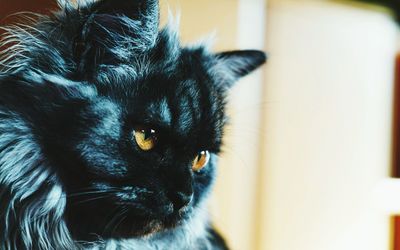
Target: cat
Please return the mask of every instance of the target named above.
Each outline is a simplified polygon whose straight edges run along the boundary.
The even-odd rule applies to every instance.
[[[0,250],[136,249],[192,249],[229,249],[224,240],[213,227],[207,213],[207,199],[215,178],[217,156],[221,149],[224,126],[226,122],[225,108],[228,91],[237,80],[255,70],[267,60],[264,52],[255,50],[233,51],[217,53],[210,52],[205,45],[186,47],[180,44],[177,30],[170,25],[159,29],[159,4],[157,0],[120,0],[78,1],[58,0],[59,10],[48,15],[33,15],[27,23],[6,27],[7,33],[1,44],[0,79]]]

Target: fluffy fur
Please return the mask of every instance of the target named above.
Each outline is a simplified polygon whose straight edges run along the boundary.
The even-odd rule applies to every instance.
[[[168,27],[159,31],[158,0],[102,0],[73,3],[59,0],[60,10],[48,16],[33,15],[27,18],[29,23],[6,27],[8,33],[1,42],[2,53],[0,66],[0,250],[44,249],[228,249],[223,240],[211,226],[206,210],[207,197],[215,177],[216,159],[221,147],[224,125],[226,121],[224,110],[227,90],[241,77],[248,74],[265,62],[265,54],[259,51],[235,51],[213,54],[202,46],[187,48],[180,45],[177,32]],[[133,129],[139,125],[157,129],[157,147],[148,153],[140,150],[132,137]],[[192,171],[191,164],[197,153],[204,150],[211,152],[211,161],[199,172]]]

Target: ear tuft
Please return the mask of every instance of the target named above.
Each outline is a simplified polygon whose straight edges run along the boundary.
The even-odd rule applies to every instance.
[[[79,33],[76,37],[74,43],[74,59],[77,61],[79,70],[89,75],[96,71],[99,65],[114,65],[131,61],[132,57],[142,53],[154,47],[157,40],[159,29],[159,7],[158,0],[77,0],[77,12],[82,19],[82,24],[79,29]],[[68,0],[58,0],[61,4]],[[67,11],[68,5],[63,9]]]
[[[92,5],[91,3],[90,9],[93,13],[100,14],[124,15],[136,20],[140,20],[144,17],[148,17],[158,19],[159,12],[158,9],[158,0],[102,0],[94,2]]]
[[[217,64],[217,71],[225,75],[223,78],[225,78],[225,81],[228,81],[227,85],[232,85],[236,81],[252,72],[258,68],[267,61],[267,57],[264,52],[256,50],[239,50],[237,51],[231,51],[219,53],[216,55],[218,63]]]

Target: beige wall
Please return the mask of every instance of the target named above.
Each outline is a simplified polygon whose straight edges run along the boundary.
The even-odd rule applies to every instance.
[[[161,15],[165,22],[166,17],[168,16],[168,10],[171,10],[172,14],[180,14],[181,18],[180,29],[182,39],[184,43],[193,43],[207,37],[215,31],[216,36],[214,49],[219,50],[232,49],[236,48],[237,38],[238,0],[177,0],[160,0],[160,4],[162,11]]]
[[[269,105],[264,109],[265,115],[263,158],[264,171],[263,200],[263,240],[258,249],[275,250],[352,250],[356,249],[371,250],[389,250],[389,215],[378,208],[376,192],[389,176],[390,162],[390,144],[394,60],[397,50],[397,27],[387,13],[327,1],[285,0],[271,0],[269,7],[267,49],[271,55],[267,71],[267,83],[264,94],[265,101]]]

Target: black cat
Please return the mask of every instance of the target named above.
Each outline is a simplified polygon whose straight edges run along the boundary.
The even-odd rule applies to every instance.
[[[266,61],[265,53],[258,51],[235,51],[213,54],[202,46],[186,48],[180,45],[177,33],[167,26],[159,32],[159,9],[157,0],[102,0],[76,4],[68,1],[60,2],[61,10],[48,16],[35,16],[36,20],[30,25],[11,26],[2,44],[2,57],[0,68],[0,250],[121,249],[227,249],[224,241],[212,228],[206,212],[207,198],[215,176],[216,156],[220,150],[225,120],[224,108],[227,91],[236,80],[254,70]]]

